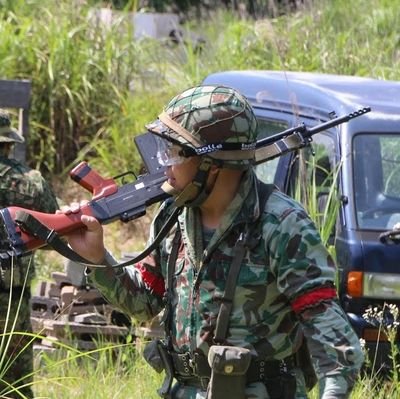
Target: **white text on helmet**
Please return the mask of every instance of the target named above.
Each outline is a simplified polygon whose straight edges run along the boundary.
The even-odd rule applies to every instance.
[[[199,148],[197,148],[195,150],[197,155],[200,155],[217,151],[222,149],[224,145],[220,144],[210,144]]]

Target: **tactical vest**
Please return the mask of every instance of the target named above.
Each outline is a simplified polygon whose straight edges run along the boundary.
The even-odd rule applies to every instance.
[[[263,381],[266,385],[271,397],[292,398],[296,389],[295,379],[290,374],[290,370],[297,366],[303,369],[308,390],[316,384],[316,379],[305,343],[301,348],[298,355],[289,357],[281,361],[277,360],[267,361],[260,358],[250,360],[242,358],[241,348],[232,348],[225,346],[237,280],[245,253],[253,248],[259,241],[261,237],[256,233],[259,222],[267,200],[276,187],[258,181],[260,212],[259,220],[246,224],[235,245],[233,260],[226,280],[225,289],[221,302],[214,333],[214,342],[218,345],[210,348],[216,348],[208,359],[198,354],[179,354],[174,352],[171,346],[171,313],[173,279],[181,238],[179,226],[175,234],[167,264],[166,289],[165,299],[166,305],[163,320],[167,338],[165,343],[157,342],[156,357],[160,356],[159,367],[165,370],[165,377],[162,387],[157,391],[162,398],[169,398],[174,377],[179,380],[183,376],[183,383],[196,386],[204,390],[209,389],[207,398],[220,397],[220,391],[227,393],[228,387],[232,386],[232,395],[238,389],[237,385],[260,381]],[[241,378],[239,375],[231,376],[226,375],[227,379],[221,377],[221,369],[214,375],[209,364],[210,362],[221,365],[221,355],[216,361],[218,351],[223,352],[223,357],[232,356],[228,361],[245,367]],[[274,381],[281,381],[282,377],[286,381],[281,391],[277,392],[277,397],[271,392],[276,389]],[[145,356],[146,360],[154,367],[154,345]],[[231,355],[228,350],[233,350]],[[218,374],[218,378],[212,377]]]

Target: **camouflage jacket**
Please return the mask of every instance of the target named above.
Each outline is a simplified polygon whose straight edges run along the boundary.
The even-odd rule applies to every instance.
[[[267,359],[282,359],[293,353],[299,345],[300,329],[304,332],[318,377],[326,382],[326,392],[332,393],[335,398],[344,397],[353,384],[363,359],[358,340],[336,298],[334,289],[335,265],[321,241],[315,226],[303,209],[297,202],[279,192],[273,192],[269,198],[264,210],[260,213],[255,174],[250,171],[243,179],[238,193],[227,210],[221,225],[214,233],[206,248],[203,248],[202,228],[198,209],[186,208],[179,218],[182,239],[174,276],[174,295],[172,307],[172,340],[174,348],[177,352],[198,351],[207,354],[213,338],[213,334],[229,268],[232,262],[232,251],[239,234],[247,223],[253,224],[253,230],[259,238],[254,248],[245,254],[238,278],[226,344],[250,348],[254,353]],[[157,252],[135,267],[128,267],[117,277],[112,269],[94,269],[89,276],[111,302],[140,320],[147,320],[163,309],[163,284],[167,271],[167,261],[171,246],[171,236],[164,242]],[[169,207],[164,204],[153,222],[150,239],[154,238],[169,213]]]
[[[39,171],[31,169],[27,166],[13,159],[9,159],[4,157],[0,157],[0,207],[19,206],[39,211],[50,213],[54,213],[58,208],[57,201],[49,186],[42,176]],[[2,270],[1,273],[0,283],[2,287],[8,289],[11,284],[15,287],[20,287],[24,285],[24,280],[29,285],[34,275],[33,257],[24,257],[18,261],[18,267],[12,270]]]

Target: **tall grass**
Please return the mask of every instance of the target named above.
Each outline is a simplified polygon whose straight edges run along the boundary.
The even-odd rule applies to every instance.
[[[142,110],[137,107],[132,113],[129,99],[132,95],[140,97],[143,90],[147,90],[156,98],[162,98],[163,86],[162,78],[157,80],[159,87],[147,87],[146,81],[152,76],[163,76],[162,44],[150,40],[139,43],[134,40],[133,29],[123,18],[117,19],[112,26],[106,27],[98,24],[90,18],[89,10],[78,2],[31,1],[28,5],[21,2],[18,12],[3,11],[0,33],[3,39],[0,43],[0,54],[3,61],[0,67],[0,75],[9,78],[30,78],[33,84],[32,113],[32,127],[29,150],[29,156],[33,166],[55,173],[63,172],[75,159],[78,152],[83,149],[86,157],[97,155],[93,145],[98,137],[113,143],[113,139],[107,137],[107,128],[114,126],[119,131],[120,156],[133,162],[132,124],[123,124],[127,120],[126,111],[130,113],[129,118],[137,118]],[[155,107],[160,108],[162,103],[156,103]],[[109,151],[114,150],[110,144]],[[28,15],[28,6],[31,11]]]
[[[81,399],[137,398],[158,398],[157,390],[162,384],[163,375],[155,373],[143,359],[138,343],[114,344],[107,344],[100,339],[97,343],[97,349],[89,351],[80,351],[72,346],[58,342],[53,342],[53,351],[47,350],[36,350],[33,376],[34,380],[29,384],[35,392],[35,398],[61,399],[75,397]],[[22,380],[16,382],[0,393],[0,397],[4,398],[18,394],[26,382]],[[28,334],[33,342],[46,338],[38,334]],[[7,338],[21,333],[15,332],[2,335]],[[12,363],[12,359],[8,359],[8,363]]]
[[[73,351],[73,348],[64,348],[50,355],[42,353],[37,360],[41,363],[37,369],[41,371],[36,378],[35,393],[40,398],[58,399],[75,397],[85,399],[97,398],[101,399],[120,398],[145,398],[154,399],[158,398],[157,389],[162,383],[162,375],[154,372],[144,361],[141,355],[132,343],[118,346],[101,346],[95,351],[87,353]]]
[[[365,75],[386,79],[399,79],[399,70],[393,67],[399,62],[398,33],[393,27],[400,25],[400,10],[395,3],[385,0],[354,0],[350,6],[346,0],[322,1],[306,0],[296,13],[256,21],[218,10],[210,14],[206,20],[188,22],[183,30],[190,29],[206,40],[200,52],[195,42],[189,40],[179,45],[148,39],[139,41],[134,39],[134,27],[128,21],[126,13],[122,12],[112,25],[105,27],[90,18],[90,4],[76,0],[71,1],[33,0],[27,1],[0,2],[0,58],[0,76],[4,78],[27,78],[32,80],[33,87],[32,108],[32,129],[29,146],[29,159],[31,164],[49,174],[64,174],[79,157],[93,160],[114,176],[130,166],[138,167],[132,137],[143,131],[144,122],[154,119],[165,102],[179,90],[198,83],[210,72],[227,69],[282,69]],[[134,11],[138,2],[131,2],[129,9]],[[115,151],[120,155],[116,160]]]

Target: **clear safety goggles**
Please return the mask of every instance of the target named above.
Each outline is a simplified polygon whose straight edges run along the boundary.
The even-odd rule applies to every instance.
[[[156,140],[157,144],[157,159],[160,165],[165,166],[171,166],[181,164],[187,161],[189,158],[184,156],[182,147],[167,140],[161,138],[157,136]]]

